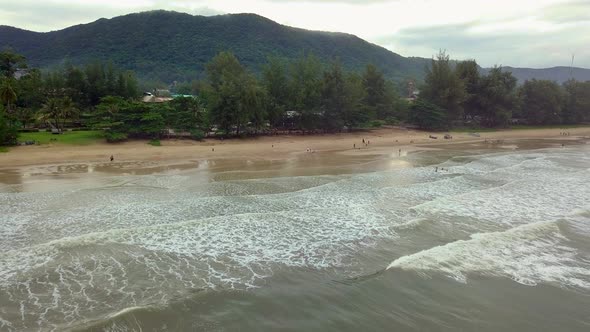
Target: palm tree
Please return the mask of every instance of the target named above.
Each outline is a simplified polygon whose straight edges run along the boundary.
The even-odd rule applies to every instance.
[[[6,105],[6,109],[9,113],[11,108],[11,103],[15,103],[17,98],[17,96],[14,90],[10,84],[8,80],[5,80],[0,87],[0,101],[4,104]]]
[[[45,104],[41,108],[38,119],[41,121],[48,122],[52,127],[61,131],[65,125],[65,120],[73,117],[77,114],[77,110],[71,98],[67,97],[61,98],[49,98]]]
[[[46,122],[50,124],[54,128],[59,129],[59,120],[61,116],[61,111],[60,102],[58,98],[49,98],[39,111],[39,118],[38,116],[39,121]]]
[[[78,113],[78,111],[74,103],[70,97],[65,97],[61,99],[61,106],[62,124],[62,128],[65,127],[65,123],[66,119],[73,119]]]

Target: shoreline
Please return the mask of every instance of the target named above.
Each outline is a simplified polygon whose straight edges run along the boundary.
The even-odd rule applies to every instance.
[[[567,129],[569,136],[561,136],[562,129],[557,128],[545,129],[514,129],[480,133],[478,137],[466,132],[450,132],[452,139],[443,139],[444,133],[435,133],[394,127],[376,129],[360,132],[301,136],[297,135],[263,136],[254,138],[221,140],[209,139],[201,142],[179,139],[161,140],[162,146],[155,147],[147,144],[148,140],[139,140],[114,144],[102,143],[87,145],[74,145],[50,144],[35,146],[19,146],[11,148],[9,152],[0,154],[0,170],[15,169],[33,166],[74,164],[79,163],[94,163],[109,164],[111,154],[115,158],[113,164],[139,162],[158,166],[205,160],[240,159],[274,161],[283,161],[309,154],[322,154],[333,153],[345,156],[376,156],[388,154],[394,155],[401,150],[404,153],[423,150],[435,150],[458,144],[509,144],[503,140],[516,141],[531,139],[540,140],[553,140],[561,142],[571,142],[590,138],[590,127],[582,127]],[[430,139],[430,135],[437,136],[439,139]],[[363,139],[370,144],[363,144]]]

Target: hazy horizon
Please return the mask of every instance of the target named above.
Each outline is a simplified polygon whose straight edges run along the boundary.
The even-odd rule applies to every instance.
[[[445,1],[373,0],[367,1],[345,0],[298,1],[285,0],[211,1],[207,0],[197,1],[179,0],[170,3],[158,0],[104,1],[76,1],[52,0],[40,4],[30,0],[16,2],[0,0],[0,21],[4,25],[40,32],[59,30],[75,25],[91,23],[101,18],[111,18],[132,13],[161,9],[207,16],[222,14],[253,13],[266,17],[281,24],[305,29],[349,33],[381,46],[406,57],[431,57],[443,48],[455,59],[476,59],[484,68],[496,65],[517,67],[542,68],[570,65],[575,54],[574,67],[590,68],[590,49],[582,47],[590,41],[590,37],[579,32],[590,27],[590,2],[584,1],[550,0],[509,2],[504,0],[491,3],[484,1]]]

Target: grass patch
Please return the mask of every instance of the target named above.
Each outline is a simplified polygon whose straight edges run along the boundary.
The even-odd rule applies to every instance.
[[[2,146],[0,146],[0,153],[5,153],[9,151],[10,150],[6,147]]]
[[[54,135],[50,132],[37,132],[21,133],[19,136],[19,142],[30,141],[35,141],[41,144],[47,144],[51,143],[75,145],[89,145],[95,143],[102,142],[104,139],[104,135],[103,131],[67,131],[58,135]]]
[[[153,139],[149,141],[148,144],[154,146],[161,146],[161,143],[159,139]]]

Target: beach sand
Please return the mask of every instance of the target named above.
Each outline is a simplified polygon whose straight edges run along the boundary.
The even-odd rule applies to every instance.
[[[200,142],[189,140],[162,140],[162,146],[155,147],[150,145],[144,140],[138,140],[116,144],[100,143],[83,146],[75,146],[56,144],[33,146],[22,146],[11,148],[9,152],[0,154],[0,169],[7,170],[30,166],[47,165],[63,165],[85,163],[114,164],[126,164],[135,163],[153,166],[179,164],[190,162],[208,160],[246,160],[252,162],[263,161],[268,162],[302,158],[308,155],[336,158],[333,162],[337,163],[338,157],[374,158],[383,155],[402,156],[410,152],[429,149],[451,148],[459,143],[461,148],[491,145],[497,148],[511,149],[515,147],[513,141],[528,140],[547,140],[557,147],[563,142],[573,141],[590,137],[590,127],[566,129],[570,136],[561,136],[562,129],[536,129],[508,130],[480,133],[478,137],[470,133],[451,133],[452,139],[444,139],[444,133],[435,133],[392,127],[351,133],[318,135],[304,135],[264,136],[246,139],[210,139]],[[109,162],[110,155],[114,155],[114,163]],[[436,135],[437,139],[428,138]],[[370,144],[363,144],[363,139]]]

